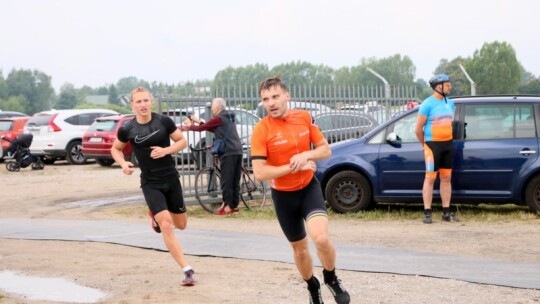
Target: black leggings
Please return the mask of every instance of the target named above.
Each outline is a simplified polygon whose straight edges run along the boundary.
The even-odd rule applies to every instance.
[[[300,241],[306,237],[306,232],[304,222],[315,216],[327,216],[327,212],[320,184],[314,176],[311,181],[305,188],[295,191],[281,191],[273,189],[271,191],[277,217],[282,230],[289,241],[290,242]]]

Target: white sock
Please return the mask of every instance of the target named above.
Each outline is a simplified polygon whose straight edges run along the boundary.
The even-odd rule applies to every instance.
[[[192,267],[188,265],[189,266],[187,266],[182,269],[185,273],[186,272],[190,270],[192,270]]]

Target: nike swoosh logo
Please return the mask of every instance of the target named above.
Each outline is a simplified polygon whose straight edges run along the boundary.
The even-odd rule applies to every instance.
[[[160,131],[158,130],[157,130],[152,133],[142,137],[139,137],[139,135],[136,135],[135,139],[134,137],[134,142],[138,144],[139,144],[145,141]]]
[[[179,208],[179,211],[182,212],[186,212],[186,208],[184,206],[183,208]]]

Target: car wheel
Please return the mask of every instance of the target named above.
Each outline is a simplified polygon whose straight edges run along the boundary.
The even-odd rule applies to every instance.
[[[331,177],[327,184],[325,191],[325,196],[328,203],[333,210],[338,213],[355,212],[368,209],[373,205],[372,191],[369,183],[364,176],[357,172],[353,171],[342,171]]]
[[[81,165],[86,163],[86,159],[82,153],[82,146],[81,141],[73,141],[68,145],[67,150],[67,160],[70,164],[77,165]]]
[[[96,162],[100,165],[106,167],[110,167],[114,163],[114,159],[96,159]]]
[[[55,163],[56,159],[54,158],[42,157],[42,160],[44,164],[51,165]]]
[[[540,175],[538,175],[531,180],[527,186],[525,196],[526,203],[527,203],[531,211],[538,213],[540,213]]]

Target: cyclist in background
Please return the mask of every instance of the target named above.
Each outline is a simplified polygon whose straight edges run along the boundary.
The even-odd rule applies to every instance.
[[[314,176],[316,166],[314,161],[330,157],[331,153],[328,143],[318,127],[312,123],[311,115],[307,111],[288,109],[289,91],[279,77],[265,79],[260,85],[259,94],[263,104],[269,115],[256,124],[252,135],[251,150],[253,169],[256,178],[261,181],[270,180],[274,205],[279,223],[293,250],[295,263],[302,277],[306,281],[311,303],[323,303],[319,281],[313,274],[313,264],[308,245],[307,232],[315,244],[318,256],[323,267],[324,282],[329,288],[338,304],[350,303],[350,296],[337,277],[335,271],[336,254],[334,246],[330,240],[328,230],[328,217],[320,184]],[[311,144],[315,147],[312,151]]]
[[[419,108],[415,130],[416,135],[424,150],[426,173],[422,191],[424,206],[424,211],[423,222],[427,224],[432,223],[432,203],[434,183],[437,177],[437,173],[440,172],[440,194],[442,202],[442,221],[456,222],[460,220],[455,215],[450,212],[451,186],[451,176],[454,157],[454,151],[452,127],[455,106],[453,101],[447,97],[451,90],[452,86],[449,77],[444,74],[439,74],[431,78],[429,83],[434,93],[423,101]]]

